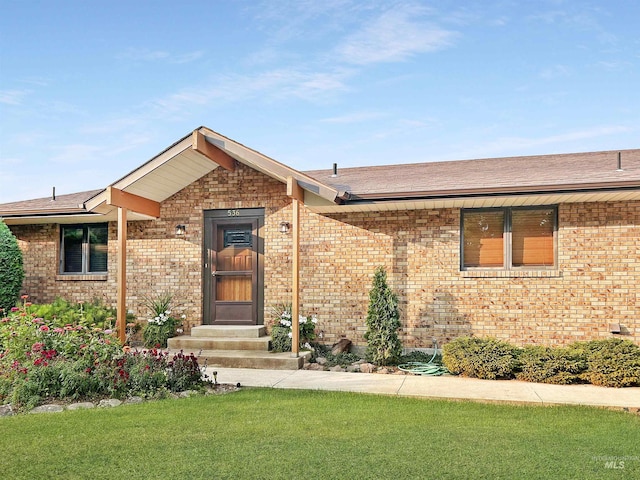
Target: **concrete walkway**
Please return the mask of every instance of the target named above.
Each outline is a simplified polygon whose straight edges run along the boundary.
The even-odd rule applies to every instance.
[[[217,382],[222,383],[239,383],[243,386],[354,392],[430,398],[549,405],[555,404],[582,405],[626,409],[640,413],[640,387],[626,388],[609,388],[590,385],[554,385],[514,381],[498,381],[474,379],[452,376],[435,377],[407,375],[352,373],[304,370],[273,370],[209,367],[206,372],[211,376],[213,371],[217,371]]]

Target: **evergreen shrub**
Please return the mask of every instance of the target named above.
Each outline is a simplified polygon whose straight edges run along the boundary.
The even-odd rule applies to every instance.
[[[23,257],[16,238],[5,223],[0,220],[0,309],[9,312],[12,307],[16,306],[20,293],[24,277],[23,262]]]
[[[386,272],[383,267],[378,267],[375,272],[371,291],[367,317],[367,325],[368,329],[364,336],[367,341],[366,356],[367,360],[377,365],[389,365],[397,362],[402,353],[402,345],[398,337],[398,331],[400,327],[400,316],[397,297],[388,285]]]
[[[518,362],[518,348],[502,341],[492,338],[460,337],[443,346],[443,363],[450,373],[481,379],[506,379],[513,378]]]

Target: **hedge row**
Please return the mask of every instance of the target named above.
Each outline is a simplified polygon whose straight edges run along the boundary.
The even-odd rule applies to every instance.
[[[491,338],[461,337],[443,346],[443,363],[452,374],[484,379],[516,379],[526,381],[557,384],[588,383],[601,386],[614,387],[640,386],[640,347],[629,340],[615,338],[585,342],[576,342],[564,347],[531,346],[517,347],[505,342]]]

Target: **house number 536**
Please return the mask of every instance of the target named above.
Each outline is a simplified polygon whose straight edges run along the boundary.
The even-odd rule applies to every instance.
[[[232,210],[227,210],[227,216],[230,217],[239,217],[240,215],[240,210],[234,209],[230,209]]]

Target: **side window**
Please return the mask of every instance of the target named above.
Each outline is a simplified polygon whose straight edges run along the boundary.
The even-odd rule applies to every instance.
[[[463,270],[476,268],[495,269],[537,269],[554,267],[556,263],[557,206],[546,207],[531,207],[463,210],[461,218],[462,243],[461,248],[461,266]]]
[[[60,260],[60,274],[77,274],[106,273],[108,256],[108,224],[86,224],[84,225],[61,225]]]

